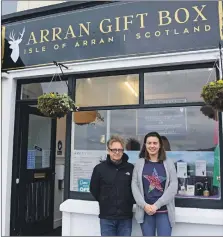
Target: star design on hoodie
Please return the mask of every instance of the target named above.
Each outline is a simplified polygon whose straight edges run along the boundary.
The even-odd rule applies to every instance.
[[[147,175],[143,175],[149,182],[150,183],[148,192],[150,192],[155,189],[159,190],[159,191],[163,192],[163,187],[162,189],[161,183],[166,180],[166,177],[160,176],[159,177],[158,173],[154,167],[153,171],[152,176]]]

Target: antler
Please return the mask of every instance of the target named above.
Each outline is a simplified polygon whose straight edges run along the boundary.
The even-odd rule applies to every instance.
[[[22,39],[25,32],[25,28],[24,26],[22,33],[19,32],[20,36],[19,38],[18,36],[18,39]]]
[[[14,29],[11,33],[10,31],[9,39],[12,39],[10,40],[15,41],[15,34],[13,33]]]

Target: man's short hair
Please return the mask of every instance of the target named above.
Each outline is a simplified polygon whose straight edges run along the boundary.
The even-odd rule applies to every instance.
[[[108,148],[115,142],[119,142],[122,146],[124,150],[125,145],[125,141],[124,140],[121,136],[117,135],[112,135],[108,141],[107,142],[107,146]]]

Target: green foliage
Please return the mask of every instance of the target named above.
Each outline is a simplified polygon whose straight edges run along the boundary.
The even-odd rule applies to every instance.
[[[41,111],[40,112],[46,116],[54,118],[59,118],[63,117],[68,113],[72,111],[76,111],[77,109],[74,102],[66,93],[62,94],[52,92],[50,93],[44,94],[38,97],[38,104],[37,108]]]
[[[206,104],[210,105],[215,109],[219,111],[222,111],[223,109],[223,80],[219,80],[215,82],[211,82],[203,87],[202,91],[201,96],[204,100]]]

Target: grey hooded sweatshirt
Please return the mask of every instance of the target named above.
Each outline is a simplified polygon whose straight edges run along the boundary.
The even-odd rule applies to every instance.
[[[167,207],[169,220],[172,228],[175,223],[175,196],[177,193],[178,185],[178,181],[176,171],[176,169],[172,160],[167,158],[163,163],[166,171],[166,182],[164,192],[162,196],[154,203],[159,210],[162,206],[166,205]],[[144,158],[141,158],[137,160],[133,173],[132,182],[132,191],[134,198],[136,202],[136,208],[135,217],[137,222],[139,223],[143,223],[144,221],[144,213],[145,215],[144,207],[147,203],[145,202],[144,195],[142,176],[143,168],[144,168],[145,160]]]

